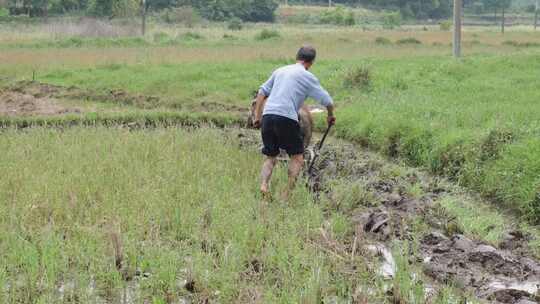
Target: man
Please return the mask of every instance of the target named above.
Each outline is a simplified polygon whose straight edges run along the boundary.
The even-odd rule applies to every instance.
[[[322,88],[318,80],[309,70],[314,63],[316,56],[316,50],[309,46],[304,46],[298,51],[295,64],[277,69],[267,81],[261,86],[256,99],[256,105],[254,125],[260,127],[264,146],[262,152],[266,157],[262,167],[261,176],[262,180],[260,190],[265,198],[269,197],[269,184],[276,161],[276,158],[282,148],[290,157],[288,172],[288,185],[282,196],[286,200],[293,189],[304,162],[304,149],[298,122],[298,112],[307,97],[313,98],[327,108],[328,114],[327,123],[332,126],[335,122],[333,101],[326,90]]]

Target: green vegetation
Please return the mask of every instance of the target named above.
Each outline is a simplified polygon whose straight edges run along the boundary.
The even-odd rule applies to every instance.
[[[0,142],[4,157],[0,161],[4,175],[0,182],[0,199],[6,203],[0,210],[0,284],[11,286],[8,292],[0,295],[5,303],[31,302],[46,303],[69,299],[92,302],[102,299],[112,303],[120,302],[127,297],[138,302],[170,303],[186,298],[196,301],[243,302],[254,298],[266,303],[315,302],[332,299],[363,299],[370,302],[386,303],[385,286],[378,276],[369,271],[365,256],[355,256],[345,247],[351,239],[350,207],[356,208],[374,203],[361,184],[351,192],[350,181],[345,181],[334,190],[337,197],[317,203],[301,183],[288,203],[276,201],[269,205],[263,203],[255,190],[260,158],[253,148],[242,146],[237,131],[210,129],[185,129],[157,128],[128,129],[96,127],[76,127],[62,130],[34,128],[23,131],[12,129],[4,130]],[[424,284],[413,272],[419,273],[419,267],[408,262],[409,246],[415,247],[414,242],[406,242],[395,247],[397,273],[391,284],[396,298],[418,300],[424,297]],[[286,185],[286,166],[278,166],[273,187],[275,192]],[[460,294],[445,287],[432,302],[442,304]],[[410,172],[389,164],[381,173],[400,172],[405,180]],[[346,205],[349,200],[357,201],[359,193],[367,199],[355,207]]]
[[[396,43],[399,44],[421,44],[423,43],[419,40],[415,38],[411,37],[407,38],[405,38],[397,40]]]
[[[331,54],[323,54],[313,70],[338,100],[340,122],[337,127],[337,134],[383,152],[387,155],[406,159],[411,165],[427,167],[431,172],[448,176],[504,206],[521,210],[523,215],[536,222],[540,217],[537,195],[539,166],[535,165],[536,142],[534,138],[538,132],[535,122],[539,114],[535,102],[539,97],[537,89],[538,81],[533,71],[540,66],[535,52],[503,56],[485,55],[470,56],[460,62],[444,57],[390,59],[374,58],[360,60],[343,57],[338,60],[330,60]],[[245,52],[245,59],[208,64],[199,62],[155,64],[151,62],[139,64],[114,64],[75,69],[67,67],[52,69],[40,74],[39,80],[68,86],[73,85],[100,92],[119,87],[133,93],[161,96],[160,105],[172,109],[188,104],[213,103],[246,106],[252,91],[260,85],[276,67],[292,61],[295,46],[291,46],[292,51],[284,59],[279,52],[268,59],[249,57],[253,52]],[[423,42],[424,37],[398,38],[399,48],[415,48],[421,53],[435,49]],[[291,38],[287,32],[282,35],[267,28],[257,34],[258,39],[280,36],[276,43],[277,48],[287,46]],[[397,48],[379,44],[378,55],[383,56]],[[207,41],[193,48],[201,50],[214,47],[216,42]],[[335,52],[346,51],[348,42],[342,40]],[[254,46],[264,50],[269,45],[263,40]],[[14,70],[5,65],[6,72],[20,73],[19,66]],[[479,42],[489,39],[475,34]],[[485,48],[483,42],[470,47]]]
[[[0,199],[6,204],[0,210],[0,287],[10,291],[0,295],[1,303],[48,303],[62,300],[87,302],[100,297],[116,304],[123,294],[154,303],[174,303],[186,298],[202,302],[314,303],[355,299],[369,303],[389,302],[388,285],[396,297],[392,300],[419,302],[426,294],[421,267],[410,258],[419,245],[417,240],[432,229],[424,218],[405,219],[414,239],[395,243],[393,250],[397,265],[396,277],[385,283],[375,272],[373,259],[353,250],[355,230],[351,217],[386,200],[371,189],[378,182],[395,182],[399,197],[418,201],[436,192],[438,179],[427,179],[404,165],[420,167],[465,186],[499,206],[517,211],[533,223],[540,222],[540,149],[537,101],[540,97],[538,38],[531,32],[508,32],[504,37],[490,32],[465,32],[464,60],[450,59],[449,34],[443,31],[375,31],[339,26],[347,23],[330,21],[334,25],[295,27],[280,25],[244,24],[240,18],[214,24],[181,27],[150,23],[148,35],[142,39],[124,35],[99,37],[33,30],[37,27],[25,24],[26,31],[14,31],[16,25],[0,29],[0,94],[29,95],[82,107],[81,114],[1,117]],[[350,171],[373,170],[379,173],[331,177],[331,192],[315,200],[302,183],[289,203],[276,201],[271,206],[261,205],[256,183],[260,161],[256,143],[245,144],[245,131],[191,127],[212,126],[223,128],[243,125],[251,94],[277,67],[293,62],[298,45],[305,42],[317,46],[320,55],[312,70],[336,99],[338,123],[332,134],[404,162],[401,166],[369,156],[350,166]],[[529,244],[538,256],[540,249],[539,232],[510,216],[465,194],[459,189],[434,198],[434,217],[442,222],[440,228],[498,245],[510,228],[520,228],[533,236]],[[460,292],[444,285],[433,303],[460,303]],[[273,191],[283,186],[287,168],[279,166]],[[401,26],[401,13],[385,12],[377,16],[390,15],[388,25]],[[318,16],[348,10],[309,8]],[[32,76],[40,82],[65,86],[28,86]],[[353,20],[362,20],[362,9],[353,9]],[[316,117],[318,129],[323,129],[323,117]],[[178,20],[171,11],[171,24]]]
[[[266,40],[275,38],[279,38],[281,36],[278,31],[274,30],[263,29],[262,31],[258,33],[255,37],[255,39],[260,41],[262,40]]]
[[[202,126],[207,125],[220,127],[241,126],[245,125],[245,118],[239,116],[226,113],[193,113],[174,111],[144,111],[124,110],[119,113],[102,113],[92,112],[80,115],[67,115],[51,117],[44,116],[14,117],[0,117],[0,128],[14,128],[19,129],[33,127],[57,127],[88,126],[125,126],[131,128],[164,127],[169,126]]]
[[[97,128],[61,130],[34,129],[24,133],[14,130],[3,132],[0,142],[3,154],[0,164],[3,174],[0,184],[0,196],[4,204],[0,224],[0,285],[11,285],[9,294],[3,294],[3,302],[49,303],[58,301],[58,289],[63,286],[63,299],[78,299],[86,303],[100,297],[119,303],[125,287],[139,301],[169,302],[189,295],[189,289],[195,290],[194,299],[211,299],[227,302],[237,299],[256,297],[268,302],[297,302],[316,293],[328,296],[351,288],[351,282],[345,281],[331,270],[336,260],[310,244],[322,222],[322,210],[311,201],[305,189],[299,187],[293,202],[270,208],[263,206],[254,194],[254,181],[258,173],[259,156],[255,153],[239,150],[219,132],[211,130],[189,132],[176,129],[164,129],[133,131]],[[284,168],[275,174],[279,185],[284,183]],[[191,281],[194,288],[183,286]]]
[[[373,69],[373,91],[352,97],[352,102],[340,111],[341,124],[336,127],[340,135],[381,151],[390,156],[406,159],[410,164],[425,166],[435,173],[446,175],[478,191],[487,197],[508,207],[520,208],[523,215],[535,221],[540,219],[538,204],[538,143],[534,138],[540,133],[535,119],[540,115],[536,102],[540,97],[537,88],[540,84],[532,71],[540,67],[540,62],[537,56],[516,55],[503,57],[485,57],[469,58],[459,62],[437,58],[417,60],[371,62]]]

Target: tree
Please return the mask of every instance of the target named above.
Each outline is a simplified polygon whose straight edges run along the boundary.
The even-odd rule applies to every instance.
[[[192,2],[202,16],[210,20],[221,21],[227,20],[235,17],[245,21],[260,22],[258,21],[271,22],[275,18],[274,13],[278,6],[277,2],[274,0],[195,0]]]
[[[100,17],[129,17],[137,15],[139,11],[140,5],[139,0],[90,0],[88,7],[88,13],[93,16]]]

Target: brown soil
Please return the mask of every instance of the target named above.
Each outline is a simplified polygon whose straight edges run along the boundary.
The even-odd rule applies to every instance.
[[[80,109],[65,107],[58,104],[53,99],[45,97],[36,97],[32,95],[13,91],[0,91],[0,115],[5,116],[22,116],[45,115],[56,115],[70,113],[80,113]]]
[[[359,154],[355,146],[346,143],[325,146],[312,174],[309,178],[311,188],[319,195],[325,195],[332,200],[332,180],[363,181],[372,197],[372,201],[360,205],[351,212],[352,221],[355,226],[356,238],[366,243],[376,244],[390,248],[395,240],[408,241],[415,239],[411,225],[413,219],[421,219],[429,225],[429,230],[419,241],[420,252],[410,254],[410,263],[421,264],[424,274],[436,283],[453,285],[491,303],[537,303],[540,299],[540,263],[529,254],[525,235],[519,231],[509,231],[499,249],[480,241],[470,239],[452,227],[451,220],[442,216],[436,201],[441,194],[452,190],[441,188],[440,183],[431,177],[414,174],[404,177],[390,177],[383,169],[384,165],[372,159],[368,153]],[[413,198],[406,194],[404,186],[408,183],[420,183],[424,193],[420,198]]]
[[[216,102],[206,102],[191,104],[187,104],[182,101],[166,100],[161,97],[155,96],[129,93],[120,89],[114,89],[98,91],[84,89],[72,86],[68,87],[29,81],[22,81],[14,84],[7,88],[6,91],[16,93],[32,96],[36,98],[63,99],[69,99],[85,101],[88,100],[96,102],[104,102],[122,105],[127,105],[145,109],[154,109],[160,107],[171,108],[177,110],[183,110],[201,112],[218,112],[241,113],[247,116],[249,109],[233,105]]]

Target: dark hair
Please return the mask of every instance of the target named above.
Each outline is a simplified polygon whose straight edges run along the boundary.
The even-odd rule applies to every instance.
[[[310,46],[303,46],[298,51],[296,59],[299,61],[301,61],[310,63],[314,61],[316,57],[316,49]]]

